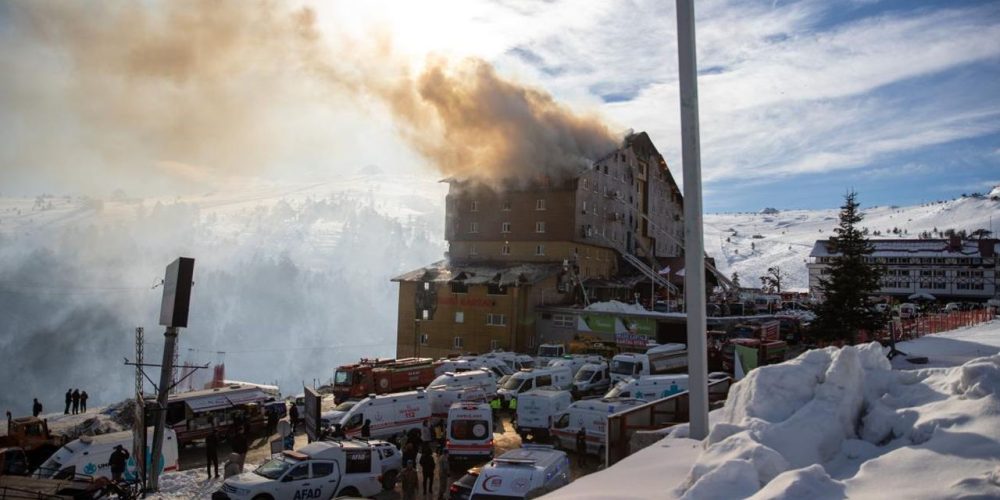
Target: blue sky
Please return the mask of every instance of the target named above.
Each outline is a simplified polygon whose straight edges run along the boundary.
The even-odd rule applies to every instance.
[[[1000,175],[1000,2],[698,0],[696,4],[704,195],[706,211],[750,211],[762,208],[825,208],[838,206],[846,189],[857,189],[864,205],[910,204],[991,189]],[[0,7],[0,86],[0,192],[28,194],[44,191],[107,194],[119,187],[138,195],[172,189],[223,190],[234,176],[326,181],[373,164],[388,172],[441,176],[399,136],[400,127],[384,108],[356,95],[331,94],[313,74],[282,66],[286,46],[251,33],[280,16],[287,3],[257,15],[235,3],[251,35],[232,51],[206,55],[208,75],[163,78],[155,72],[115,79],[101,74],[80,78],[74,71],[72,40],[37,27],[37,21],[83,5],[27,2]],[[366,46],[392,46],[392,65],[403,61],[415,70],[430,57],[485,59],[504,77],[543,89],[577,112],[598,114],[619,134],[628,129],[648,131],[680,182],[681,172],[674,2],[646,0],[448,0],[413,2],[372,0],[368,2],[303,2],[315,10],[318,27],[333,60],[349,60]],[[74,62],[120,62],[131,33],[101,38],[98,34],[131,31],[132,26],[101,25],[104,19],[116,19],[116,4],[87,4],[87,29],[103,43],[94,54],[81,50]],[[131,121],[127,127],[106,119],[109,115]],[[179,140],[159,136],[187,130]],[[150,1],[148,11],[165,10]],[[65,17],[79,20],[81,11]]]

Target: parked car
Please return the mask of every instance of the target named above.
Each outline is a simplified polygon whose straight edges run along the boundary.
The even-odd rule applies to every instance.
[[[473,467],[468,470],[466,474],[449,486],[449,500],[468,500],[471,496],[473,488],[480,474],[481,467]]]

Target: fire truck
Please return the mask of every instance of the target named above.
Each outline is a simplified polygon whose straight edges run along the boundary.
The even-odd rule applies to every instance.
[[[359,399],[372,394],[382,394],[400,392],[427,386],[435,377],[435,367],[431,358],[371,359],[362,358],[359,363],[341,366],[336,369],[333,389],[335,400],[338,403],[351,399]]]

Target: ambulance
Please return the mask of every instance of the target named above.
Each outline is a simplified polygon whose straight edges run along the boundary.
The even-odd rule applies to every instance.
[[[461,372],[447,372],[434,379],[428,386],[471,387],[481,387],[490,392],[495,391],[497,387],[497,377],[489,369],[483,368]]]
[[[110,457],[116,446],[120,445],[131,454],[133,453],[133,431],[123,431],[93,436],[83,436],[64,445],[45,461],[34,474],[35,478],[46,479],[60,478],[65,479],[81,478],[94,479],[101,477],[111,479]],[[164,434],[161,456],[161,472],[174,471],[178,469],[178,448],[176,434],[172,429],[166,428]],[[136,461],[133,456],[127,461],[124,477],[130,480],[135,478]],[[152,449],[153,427],[147,428],[147,451]],[[147,456],[147,465],[151,457]]]
[[[631,377],[672,373],[685,373],[687,369],[687,356],[686,345],[674,343],[652,346],[643,354],[631,353],[623,353],[614,356],[610,365],[611,377],[613,384]]]
[[[360,401],[348,410],[340,422],[347,435],[351,437],[357,437],[361,435],[362,427],[366,420],[371,420],[371,438],[390,438],[401,435],[412,429],[420,430],[425,422],[429,422],[432,416],[430,398],[424,390],[419,389],[414,391],[380,395],[372,395]]]
[[[551,432],[557,446],[564,449],[576,450],[576,436],[581,426],[585,428],[587,435],[586,440],[588,453],[603,455],[606,441],[607,425],[607,416],[639,405],[646,404],[645,400],[634,399],[612,398],[610,399],[592,399],[577,401],[571,404],[564,413],[555,416]]]
[[[682,374],[680,375],[653,375],[627,379],[617,384],[605,394],[605,398],[632,398],[652,401],[670,396],[688,390],[688,375]]]
[[[430,398],[431,404],[432,415],[435,421],[444,420],[448,417],[449,410],[454,403],[459,402],[487,402],[488,398],[492,397],[493,392],[488,393],[480,387],[461,387],[439,386],[431,386],[426,392]]]
[[[574,377],[583,366],[589,363],[595,363],[603,361],[602,357],[595,355],[567,355],[560,358],[550,360],[547,364],[542,366],[554,367],[561,366],[568,366],[570,369]]]
[[[571,392],[551,387],[540,387],[518,395],[516,430],[524,442],[530,435],[532,439],[547,439],[555,416],[564,412],[572,402]]]
[[[508,367],[515,371],[520,370],[533,368],[535,365],[535,360],[529,355],[503,351],[497,351],[483,355],[484,358],[493,358],[498,359],[505,363]]]
[[[480,500],[534,498],[556,490],[570,482],[570,461],[565,452],[554,449],[550,446],[531,444],[527,444],[518,449],[511,450],[483,466],[472,490],[471,500]]]
[[[607,362],[602,361],[597,362],[590,362],[586,364],[577,371],[573,382],[572,391],[575,397],[579,398],[588,395],[600,395],[606,393],[610,387],[610,375]]]
[[[366,442],[358,440],[312,442],[296,451],[287,450],[269,460],[252,472],[239,474],[226,479],[221,488],[212,496],[213,500],[251,499],[256,500],[280,500],[327,499],[345,496],[354,497],[371,497],[383,491],[381,462],[376,451]]]
[[[551,367],[521,370],[508,378],[498,390],[497,395],[501,397],[505,403],[509,403],[511,399],[515,399],[520,394],[538,387],[551,386],[561,389],[569,389],[572,385],[572,377],[570,368],[566,366]]]
[[[457,402],[452,404],[448,412],[447,423],[447,433],[445,446],[449,453],[449,459],[454,460],[467,458],[472,459],[490,459],[493,455],[493,444],[492,411],[489,405],[483,402]]]

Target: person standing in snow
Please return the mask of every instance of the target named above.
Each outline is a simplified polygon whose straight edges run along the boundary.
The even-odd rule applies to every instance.
[[[437,498],[440,500],[444,500],[444,495],[447,488],[450,477],[450,466],[448,458],[448,453],[447,449],[442,449],[439,454],[437,465],[438,480],[439,486]]]
[[[71,406],[72,400],[72,389],[68,389],[65,395],[65,407],[64,414],[65,414],[69,415]]]
[[[79,409],[80,393],[78,389],[74,389],[72,396],[72,414],[79,414]]]
[[[112,475],[113,482],[120,482],[126,467],[127,462],[130,457],[129,451],[125,450],[120,444],[115,446],[113,451],[109,459],[109,464]]]
[[[402,495],[403,500],[414,500],[416,497],[416,489],[418,485],[418,477],[412,461],[407,461],[400,476]]]
[[[231,448],[233,452],[239,455],[239,460],[238,465],[241,471],[242,471],[248,449],[248,444],[246,435],[239,429],[238,429],[231,439]]]
[[[586,443],[586,439],[587,433],[585,427],[581,426],[579,430],[576,435],[576,445],[578,457],[578,465],[582,467],[586,465],[586,454],[587,450]]]
[[[292,428],[293,434],[296,430],[298,425],[299,418],[299,414],[297,406],[293,404],[289,411],[289,418]]]
[[[38,398],[34,398],[33,401],[33,407],[32,405],[33,411],[33,416],[37,418],[42,412],[43,410],[42,404],[36,399]]]
[[[218,447],[218,437],[216,429],[214,427],[206,438],[205,443],[207,476],[210,478],[212,477],[212,468],[214,463],[215,478],[219,478]]]
[[[80,412],[82,413],[86,413],[87,409],[87,401],[89,397],[89,396],[86,391],[83,391],[80,395]]]

